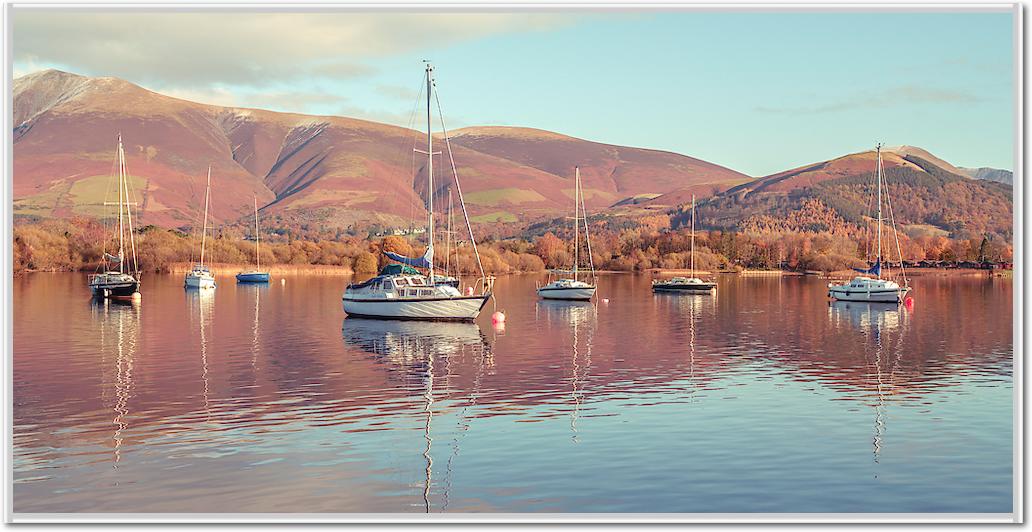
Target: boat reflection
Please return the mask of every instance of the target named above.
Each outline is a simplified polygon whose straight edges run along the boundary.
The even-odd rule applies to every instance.
[[[114,393],[112,409],[114,414],[112,422],[115,428],[112,438],[113,446],[113,466],[116,470],[121,460],[125,432],[128,428],[129,403],[133,389],[133,367],[139,339],[141,305],[139,300],[129,301],[121,301],[94,298],[91,302],[91,313],[94,323],[100,334],[101,356],[105,370],[109,367],[111,355],[113,355],[114,375],[104,371],[104,391],[113,389]]]
[[[887,407],[892,397],[901,391],[896,380],[896,374],[900,367],[900,359],[903,353],[903,344],[909,324],[909,314],[904,307],[896,304],[832,301],[829,305],[829,319],[835,328],[850,328],[860,333],[866,364],[868,368],[867,377],[873,381],[868,384],[873,390],[873,405],[875,416],[872,443],[873,462],[878,465],[885,442]]]
[[[257,361],[259,352],[259,330],[260,302],[262,294],[270,289],[268,283],[246,283],[238,285],[237,289],[247,296],[253,296],[254,301],[253,320],[251,331],[252,335],[251,348],[251,361],[252,371],[258,371]]]
[[[425,510],[428,514],[432,510],[431,488],[433,484],[432,425],[434,415],[436,367],[440,358],[444,362],[446,390],[451,376],[451,358],[470,352],[480,360],[477,378],[479,382],[483,364],[490,361],[490,346],[479,326],[475,323],[461,322],[436,322],[402,321],[346,318],[342,328],[345,343],[373,355],[377,361],[387,364],[389,368],[403,371],[406,376],[415,374],[421,378],[424,421],[424,439],[426,444],[421,453],[426,462],[422,496]],[[453,442],[453,453],[447,469],[450,478],[454,456],[458,454],[458,437]],[[464,418],[468,405],[459,421],[468,430],[468,420]],[[475,406],[475,396],[468,403]],[[447,492],[443,496],[447,502]]]
[[[571,351],[570,356],[570,400],[572,404],[570,419],[571,441],[579,444],[579,434],[577,423],[584,401],[585,389],[592,363],[591,357],[597,317],[597,307],[592,302],[548,300],[537,301],[537,309],[539,317],[543,313],[546,321],[569,326]]]
[[[195,324],[199,331],[201,366],[202,398],[206,421],[211,422],[210,388],[209,377],[208,352],[209,330],[214,315],[215,295],[213,290],[185,290],[187,300],[191,324]]]

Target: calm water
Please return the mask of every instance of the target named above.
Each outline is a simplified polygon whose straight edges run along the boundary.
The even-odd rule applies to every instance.
[[[14,280],[14,511],[31,512],[1010,512],[1012,507],[1012,282],[1007,279],[918,277],[914,309],[827,302],[824,279],[721,277],[717,296],[652,295],[646,276],[616,275],[601,278],[598,305],[538,301],[532,276],[503,278],[496,285],[498,305],[509,316],[503,332],[490,325],[490,303],[478,325],[346,320],[340,305],[344,278],[292,276],[266,287],[238,286],[227,276],[213,295],[183,291],[181,277],[147,275],[141,305],[90,304],[84,274],[36,274]]]

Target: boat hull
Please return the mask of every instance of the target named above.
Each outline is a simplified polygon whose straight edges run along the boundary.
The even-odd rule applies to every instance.
[[[188,275],[185,279],[185,283],[184,284],[186,288],[203,289],[214,289],[216,285],[214,278]]]
[[[902,302],[909,290],[905,288],[894,288],[870,290],[850,289],[846,287],[834,287],[829,290],[829,296],[838,301],[865,302],[894,303]]]
[[[91,284],[90,287],[93,296],[99,298],[122,299],[131,299],[139,290],[139,281],[131,281],[133,282],[105,283]]]
[[[343,309],[348,316],[375,319],[447,321],[474,321],[490,297],[490,293],[476,296],[384,299],[349,298],[346,294],[343,300]]]
[[[715,291],[716,287],[716,283],[703,283],[705,284],[683,285],[667,285],[659,284],[653,285],[653,292],[686,293],[708,294]]]
[[[561,300],[586,301],[591,299],[596,291],[596,287],[592,286],[589,287],[553,288],[540,288],[537,290],[540,297],[544,299]]]
[[[270,276],[268,272],[243,272],[237,274],[236,277],[238,283],[268,283],[270,280]]]

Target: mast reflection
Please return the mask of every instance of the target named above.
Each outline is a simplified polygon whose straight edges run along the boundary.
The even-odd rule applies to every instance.
[[[571,441],[579,444],[577,423],[584,400],[585,388],[591,367],[591,355],[597,316],[597,307],[590,302],[547,300],[538,300],[537,307],[539,313],[543,311],[546,319],[550,322],[569,326],[571,331],[571,390],[570,397],[572,404],[570,415]],[[581,336],[582,329],[585,335],[582,358]]]
[[[872,379],[871,386],[873,390],[875,415],[872,440],[872,452],[874,464],[878,464],[885,444],[887,409],[888,404],[897,392],[896,374],[903,351],[903,342],[909,325],[909,315],[905,308],[896,304],[831,301],[829,305],[829,319],[836,328],[851,329],[860,333],[863,343],[862,347],[868,369],[868,377]]]
[[[114,386],[114,401],[112,407],[114,415],[112,423],[115,427],[112,438],[113,446],[113,468],[117,470],[121,458],[125,432],[128,428],[129,400],[132,396],[133,382],[133,368],[139,337],[141,305],[140,301],[122,302],[109,299],[92,299],[91,303],[93,319],[99,329],[101,337],[101,356],[106,365],[109,354],[114,354],[114,383],[107,382],[105,387]]]
[[[435,398],[435,359],[443,358],[448,369],[449,358],[471,351],[480,357],[489,359],[489,345],[479,326],[474,323],[397,321],[349,318],[344,320],[342,329],[345,343],[369,353],[378,361],[392,369],[402,371],[407,375],[417,374],[422,380],[422,397],[424,401],[424,438],[426,445],[421,452],[426,464],[422,494],[425,512],[430,513],[432,508],[431,489],[433,485],[432,426]]]
[[[214,290],[186,290],[185,292],[188,302],[191,322],[196,321],[199,332],[201,363],[202,397],[204,410],[207,422],[211,421],[210,389],[208,359],[208,345],[209,335],[208,330],[211,326],[214,312]]]

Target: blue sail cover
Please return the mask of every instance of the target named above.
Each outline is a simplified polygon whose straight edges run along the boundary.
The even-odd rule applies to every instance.
[[[428,247],[423,256],[418,258],[413,258],[407,257],[391,252],[384,252],[386,256],[392,260],[414,267],[428,269],[432,266],[434,253],[432,247]]]
[[[868,269],[864,269],[852,268],[856,271],[863,274],[880,275],[881,265],[880,258],[875,264]]]

